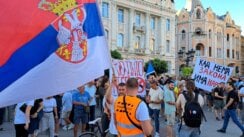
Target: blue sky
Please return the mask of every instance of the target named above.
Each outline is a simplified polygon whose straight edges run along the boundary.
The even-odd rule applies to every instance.
[[[202,4],[204,8],[205,9],[209,7],[211,7],[214,12],[218,15],[224,15],[228,10],[230,14],[236,25],[242,26],[241,27],[242,31],[242,35],[244,35],[244,0],[201,0]],[[177,10],[180,10],[185,7],[185,1],[187,0],[175,0],[175,6]]]

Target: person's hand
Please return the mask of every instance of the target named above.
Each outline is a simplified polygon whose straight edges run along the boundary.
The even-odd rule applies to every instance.
[[[227,107],[226,106],[222,109],[227,110]]]
[[[56,114],[55,119],[58,119],[58,116]]]
[[[24,127],[25,130],[28,130],[29,128],[29,124],[27,122]]]

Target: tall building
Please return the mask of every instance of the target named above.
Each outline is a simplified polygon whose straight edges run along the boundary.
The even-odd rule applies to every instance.
[[[229,12],[226,12],[226,14],[221,16],[215,14],[213,10],[210,7],[205,10],[200,0],[186,0],[186,6],[181,10],[177,13],[176,22],[176,43],[177,51],[187,51],[191,49],[195,49],[195,58],[198,57],[224,65],[229,66],[235,67],[234,71],[234,75],[238,73],[240,69],[241,62],[240,58],[241,40],[241,30],[240,26],[236,25]],[[184,66],[184,62],[180,58],[177,64],[179,67]],[[194,67],[194,60],[192,64]]]
[[[98,0],[98,3],[101,10],[101,14],[104,26],[105,31],[108,41],[109,46],[111,50],[118,50],[122,54],[123,58],[133,59],[142,59],[145,61],[155,58],[163,59],[163,60],[167,61],[170,74],[175,74],[175,15],[176,11],[174,7],[174,0]]]
[[[240,74],[243,75],[244,75],[244,36],[241,36],[241,51],[240,49],[241,55],[241,61]]]

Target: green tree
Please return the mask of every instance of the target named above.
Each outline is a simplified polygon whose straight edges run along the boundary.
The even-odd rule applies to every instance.
[[[168,66],[166,61],[158,59],[159,58],[156,58],[152,60],[149,60],[152,61],[152,64],[157,74],[159,74],[166,73],[168,70]],[[147,69],[149,61],[147,62],[146,61],[144,68],[144,69],[146,73]]]
[[[182,76],[188,78],[190,75],[191,77],[191,75],[193,72],[193,68],[189,67],[184,67],[181,69],[182,75]]]
[[[112,50],[111,53],[112,58],[115,59],[123,59],[121,54],[116,50]]]

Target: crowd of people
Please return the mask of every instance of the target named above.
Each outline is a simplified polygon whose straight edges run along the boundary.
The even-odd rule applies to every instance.
[[[15,113],[14,124],[16,133],[16,137],[35,137],[40,133],[46,132],[51,137],[59,137],[59,126],[61,125],[63,130],[67,131],[73,129],[73,133],[74,137],[78,137],[79,133],[89,130],[93,131],[93,127],[89,126],[88,122],[94,120],[96,111],[101,112],[102,122],[103,136],[105,136],[105,131],[108,129],[110,137],[125,136],[141,137],[148,136],[160,137],[160,117],[164,118],[166,125],[166,133],[167,137],[172,137],[176,135],[180,137],[199,137],[201,121],[205,118],[202,108],[206,99],[209,108],[214,110],[214,114],[217,121],[223,120],[223,126],[217,132],[225,133],[228,125],[230,117],[243,133],[240,137],[244,137],[244,128],[242,124],[244,123],[244,113],[242,104],[244,95],[244,79],[235,77],[231,78],[227,83],[219,83],[217,87],[211,92],[207,92],[201,89],[196,88],[193,80],[189,79],[179,80],[174,77],[157,77],[151,74],[146,81],[146,90],[145,95],[138,96],[138,90],[139,86],[137,78],[130,78],[124,83],[119,83],[114,75],[110,83],[108,76],[104,76],[99,79],[90,82],[85,85],[59,95],[48,97],[44,99],[38,99],[17,104],[15,108]],[[176,132],[174,128],[174,124],[179,124],[179,128]],[[0,120],[0,125],[2,124],[2,120]],[[81,123],[81,132],[79,129]]]

